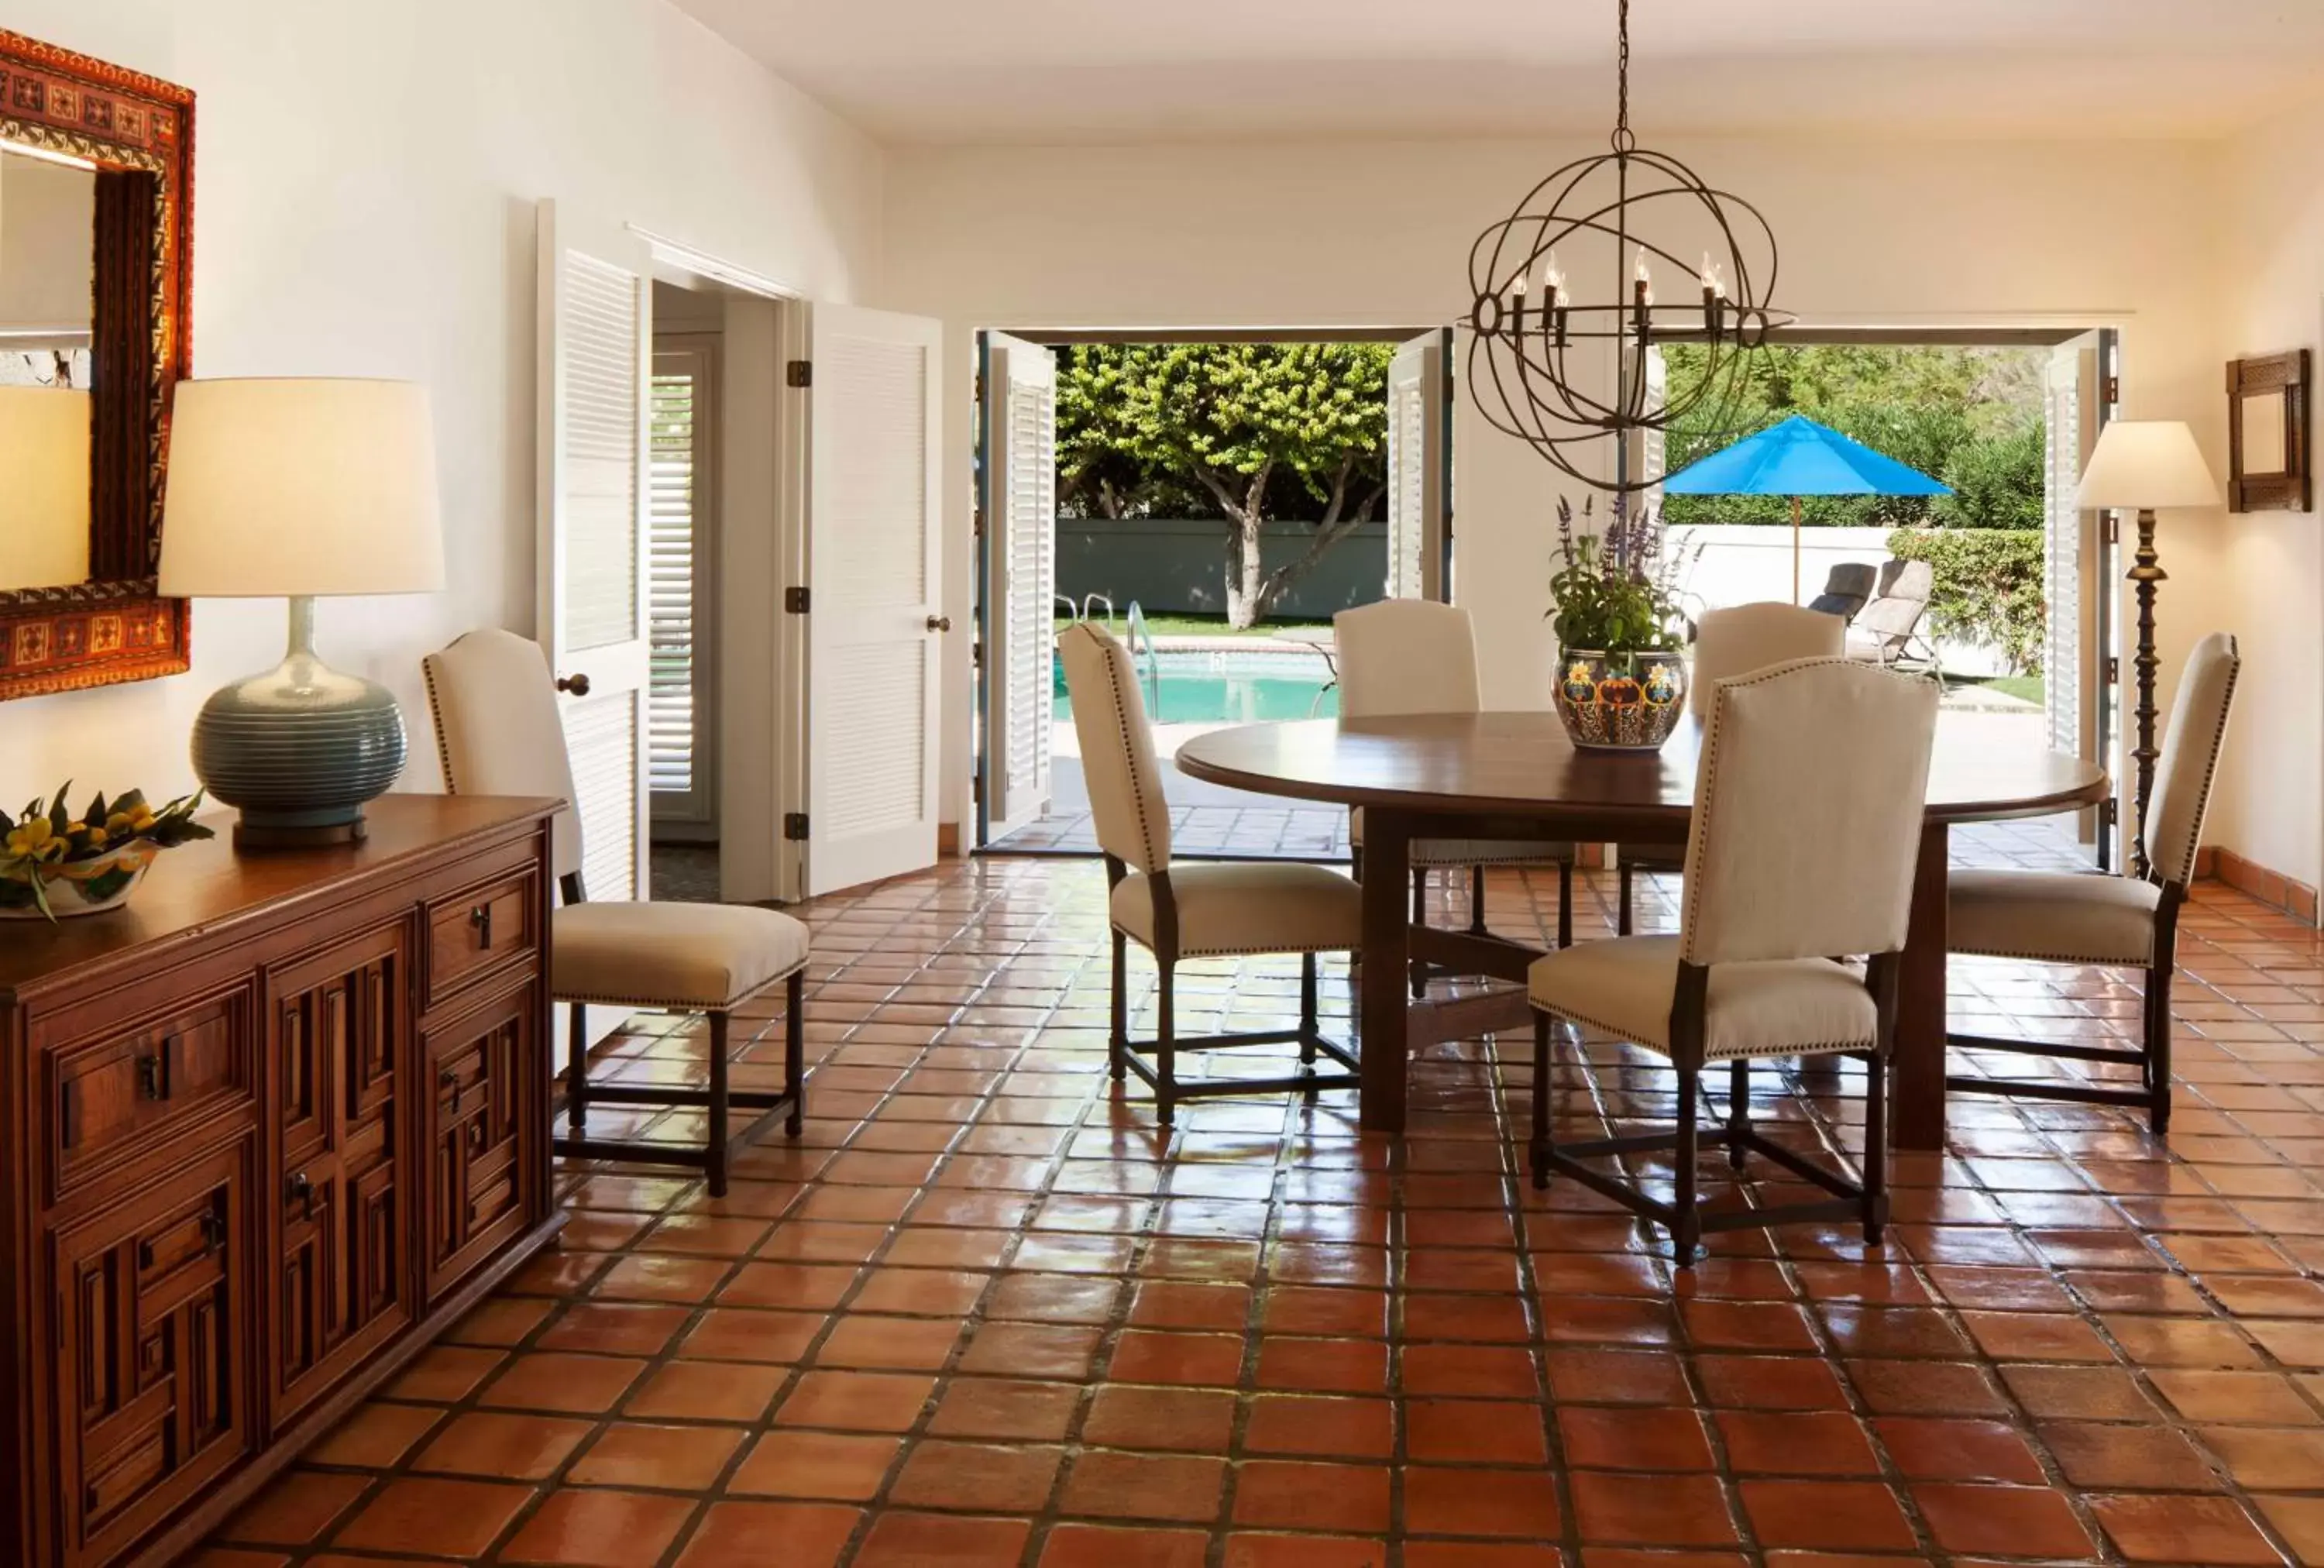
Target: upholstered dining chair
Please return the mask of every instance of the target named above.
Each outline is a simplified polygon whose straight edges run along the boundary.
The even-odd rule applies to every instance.
[[[1294,862],[1174,864],[1171,820],[1144,705],[1129,653],[1118,640],[1085,621],[1069,627],[1057,639],[1094,825],[1108,875],[1111,957],[1110,1070],[1117,1084],[1133,1072],[1155,1092],[1160,1122],[1170,1125],[1178,1102],[1201,1096],[1351,1087],[1358,1083],[1356,1056],[1320,1032],[1317,955],[1359,949],[1361,931],[1360,890],[1353,881],[1323,867]],[[1297,954],[1303,958],[1297,1028],[1182,1038],[1176,1030],[1176,968],[1189,958]],[[1230,1047],[1297,1043],[1299,1071],[1289,1077],[1182,1082],[1176,1071],[1178,1053]],[[1159,971],[1157,1033],[1151,1041],[1133,1041],[1129,1035],[1127,946],[1131,940],[1153,955]],[[1345,1073],[1318,1074],[1319,1054],[1346,1067]]]
[[[470,632],[422,661],[447,793],[553,796],[569,803],[552,823],[552,867],[563,899],[550,920],[550,987],[555,1000],[570,1005],[566,1101],[568,1134],[554,1142],[559,1154],[701,1168],[713,1197],[725,1194],[732,1152],[755,1141],[779,1114],[792,1136],[801,1131],[804,1103],[802,976],[810,954],[805,925],[778,911],[748,906],[586,900],[582,881],[583,848],[574,780],[549,662],[539,645],[503,630]],[[592,1082],[584,1007],[590,1004],[701,1013],[708,1019],[707,1086]],[[779,982],[786,986],[785,1086],[780,1092],[730,1087],[730,1015]],[[701,1110],[707,1122],[703,1147],[587,1137],[586,1112],[592,1103]],[[729,1121],[734,1109],[760,1112],[738,1133]]]
[[[1704,612],[1698,622],[1688,705],[1697,716],[1706,716],[1717,681],[1770,666],[1805,659],[1840,657],[1844,650],[1847,621],[1832,613],[1777,602],[1757,602]],[[1683,851],[1669,844],[1618,844],[1618,935],[1629,936],[1634,930],[1634,877],[1639,872],[1673,873],[1683,870]]]
[[[2134,1048],[2008,1039],[1948,1032],[1948,1044],[1969,1048],[2137,1067],[2138,1087],[1950,1075],[1949,1090],[2145,1109],[2154,1135],[2167,1134],[2171,1112],[2171,998],[2178,915],[2192,879],[2200,835],[2241,662],[2234,637],[2214,632],[2197,645],[2184,667],[2159,759],[2151,805],[2143,824],[2149,872],[2142,878],[2087,873],[1957,869],[1950,876],[1947,945],[1950,953],[2144,970],[2141,1043]]]
[[[1840,659],[1790,662],[1715,683],[1700,756],[1679,933],[1585,944],[1536,959],[1527,979],[1536,1018],[1531,1169],[1536,1187],[1562,1172],[1669,1230],[1678,1264],[1690,1267],[1705,1231],[1854,1217],[1873,1243],[1886,1226],[1886,1081],[1939,696],[1936,683]],[[1551,1026],[1559,1019],[1628,1041],[1667,1058],[1676,1072],[1676,1131],[1558,1144],[1551,1134]],[[1748,1065],[1755,1058],[1839,1053],[1866,1063],[1865,1148],[1858,1178],[1852,1180],[1757,1133],[1749,1118]],[[1727,1122],[1710,1136],[1738,1170],[1749,1152],[1833,1194],[1829,1200],[1704,1213],[1696,1202],[1701,1075],[1720,1061],[1731,1064]],[[1672,1153],[1674,1192],[1666,1203],[1582,1161],[1657,1149]]]
[[[1333,619],[1342,718],[1362,719],[1387,715],[1476,713],[1481,708],[1480,682],[1473,623],[1467,609],[1432,601],[1395,597],[1337,613]],[[1471,934],[1484,935],[1485,869],[1488,865],[1555,866],[1558,872],[1558,946],[1572,945],[1573,843],[1545,840],[1418,839],[1408,846],[1413,882],[1413,925],[1425,925],[1427,878],[1432,870],[1469,870]],[[1361,862],[1362,814],[1360,807],[1351,813],[1351,840]],[[1425,970],[1415,964],[1415,995],[1425,990]]]

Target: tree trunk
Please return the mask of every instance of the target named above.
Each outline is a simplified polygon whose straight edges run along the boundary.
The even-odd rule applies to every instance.
[[[1368,519],[1385,487],[1373,487],[1356,505],[1349,506],[1349,486],[1353,476],[1354,460],[1351,457],[1333,476],[1331,498],[1323,517],[1316,525],[1307,549],[1299,557],[1265,576],[1258,589],[1252,623],[1268,614],[1294,584],[1315,566],[1337,544]]]
[[[1266,576],[1261,549],[1265,490],[1272,468],[1269,463],[1250,475],[1222,475],[1198,469],[1195,476],[1211,491],[1227,515],[1226,565],[1224,582],[1230,629],[1248,630],[1263,617],[1268,602],[1264,591]],[[1240,493],[1231,479],[1243,480]]]

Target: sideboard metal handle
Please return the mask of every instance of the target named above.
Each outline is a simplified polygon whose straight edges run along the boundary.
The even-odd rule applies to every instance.
[[[492,945],[493,912],[490,904],[483,904],[473,908],[469,914],[470,924],[478,931],[480,949],[489,951]]]
[[[447,1067],[440,1070],[438,1079],[439,1087],[450,1091],[452,1110],[456,1113],[461,1110],[464,1090],[459,1074],[454,1069]]]
[[[166,1096],[161,1075],[161,1057],[156,1053],[145,1053],[136,1058],[135,1067],[141,1093],[144,1099],[159,1101]]]

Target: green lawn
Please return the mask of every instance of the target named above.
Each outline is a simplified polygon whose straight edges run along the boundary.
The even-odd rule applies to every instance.
[[[1156,637],[1245,637],[1263,639],[1272,637],[1280,630],[1296,627],[1329,627],[1329,620],[1310,620],[1293,618],[1272,618],[1247,630],[1236,631],[1229,626],[1224,617],[1163,614],[1150,614],[1146,617],[1146,624]],[[1128,629],[1122,618],[1117,616],[1112,628],[1119,635]],[[1069,618],[1056,617],[1056,626],[1060,632],[1072,623]],[[1093,617],[1101,625],[1105,623],[1102,613]]]
[[[1949,677],[1951,684],[1978,686],[2037,704],[2044,701],[2044,682],[2043,675],[2036,674],[1987,678]]]

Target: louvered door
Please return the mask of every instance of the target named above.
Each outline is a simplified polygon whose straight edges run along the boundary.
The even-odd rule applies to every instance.
[[[1443,332],[1433,332],[1406,343],[1392,359],[1388,385],[1388,597],[1443,599],[1450,597],[1444,574],[1450,480],[1446,353]]]
[[[647,413],[651,339],[650,258],[646,242],[632,233],[544,200],[539,213],[539,637],[567,694],[564,712],[584,844],[583,879],[591,899],[647,897],[647,705],[650,664],[648,615]]]
[[[2045,620],[2043,659],[2046,739],[2049,748],[2089,760],[2099,760],[2098,715],[2100,658],[2084,652],[2098,647],[2097,566],[2099,534],[2097,514],[2072,505],[2084,466],[2098,434],[2101,381],[2098,333],[2092,332],[2053,348],[2045,377],[2043,577]],[[2096,811],[2079,813],[2080,841],[2095,852],[2098,829]]]
[[[673,830],[710,829],[715,819],[715,711],[713,683],[715,634],[709,623],[715,604],[715,446],[718,338],[713,334],[663,335],[655,340],[650,410],[649,595],[651,664],[648,714],[648,769],[654,829],[667,838]]]
[[[268,975],[270,1109],[280,1127],[279,1212],[271,1272],[273,1422],[281,1426],[412,1320],[409,1188],[395,1109],[397,1067],[409,1047],[412,987],[405,927],[400,922]]]
[[[987,839],[1005,835],[1039,818],[1050,798],[1056,566],[1056,364],[1051,350],[997,333],[988,339],[984,416],[985,512],[993,539],[983,634],[985,651]]]
[[[938,492],[940,325],[935,321],[853,308],[818,305],[812,317],[808,548],[807,888],[816,894],[925,868],[936,859],[938,674],[943,633]]]

